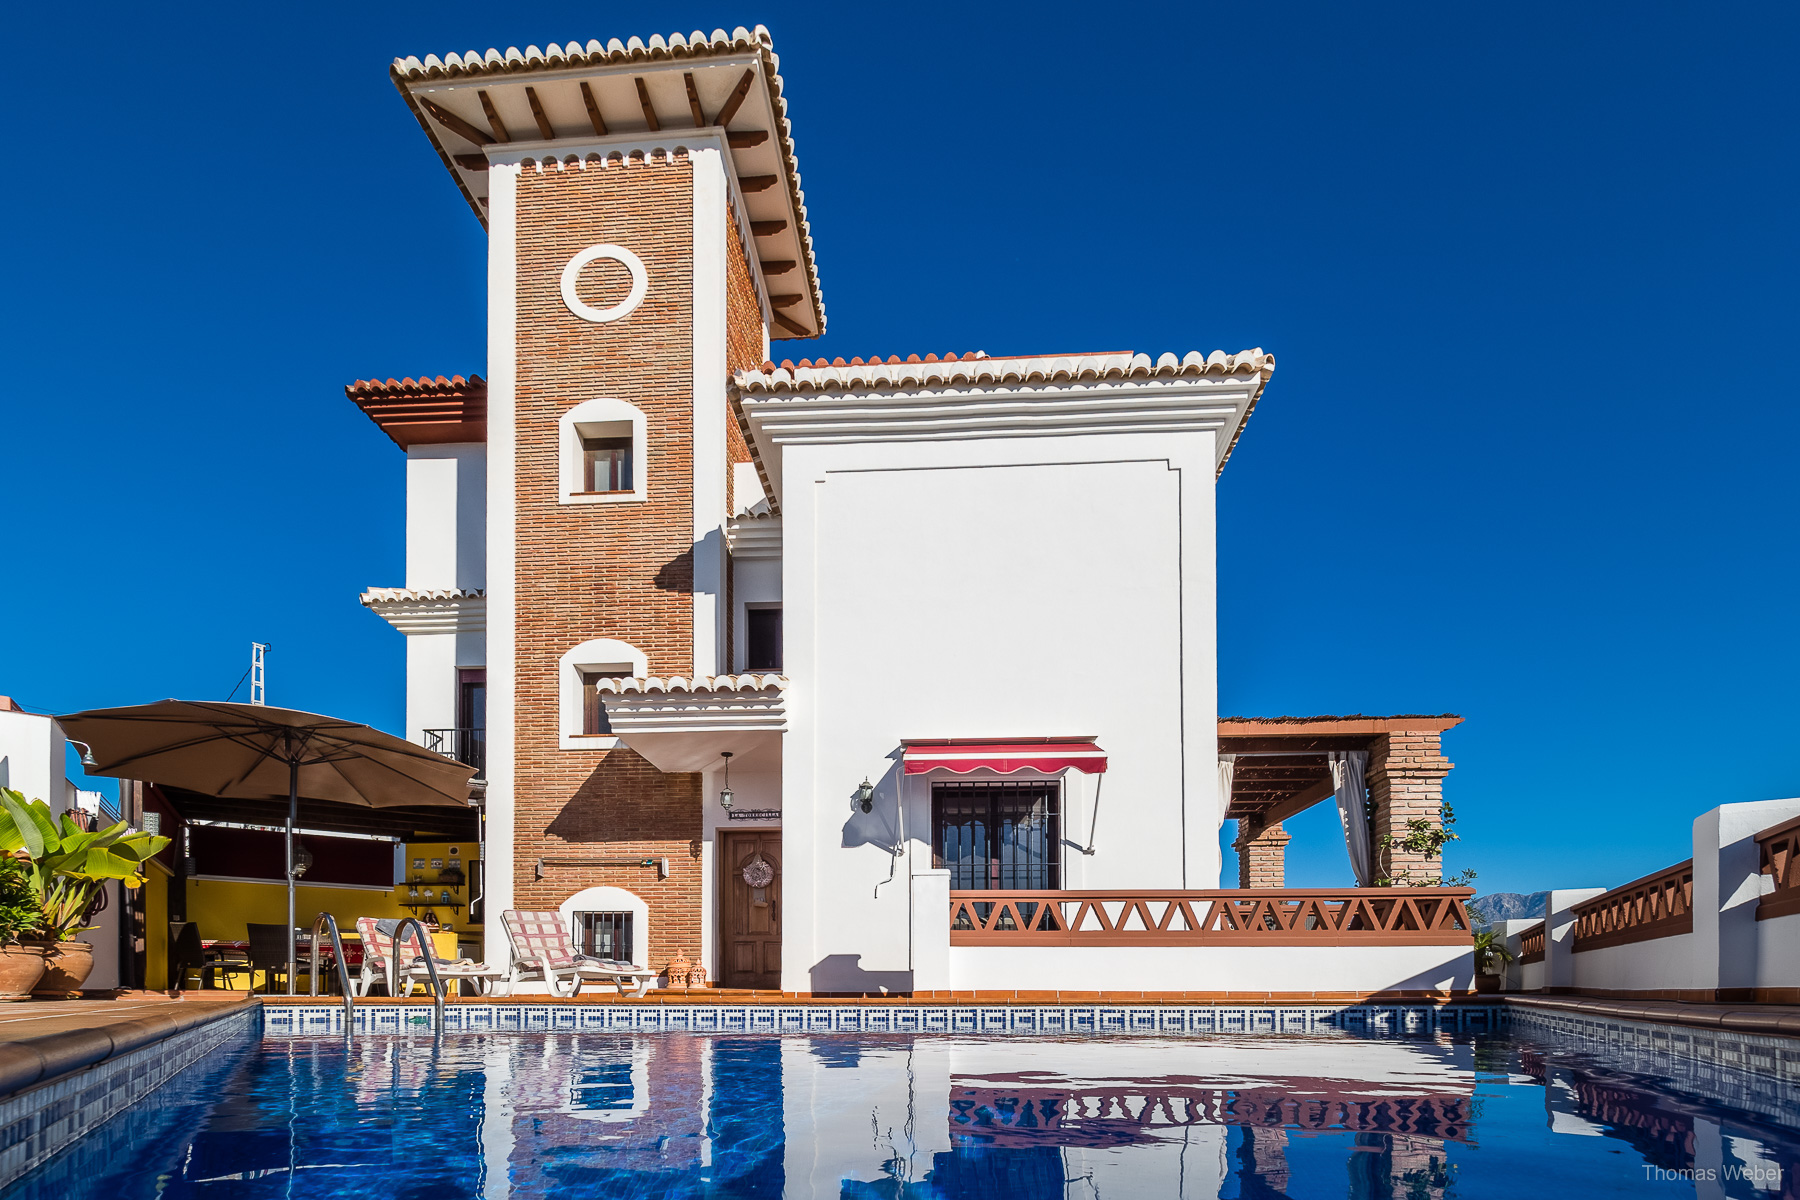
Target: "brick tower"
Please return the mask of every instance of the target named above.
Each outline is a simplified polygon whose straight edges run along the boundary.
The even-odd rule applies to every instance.
[[[583,890],[618,888],[649,905],[636,956],[659,968],[676,957],[703,963],[702,776],[659,771],[612,736],[595,682],[609,676],[705,677],[729,672],[732,648],[726,526],[756,478],[726,399],[729,374],[763,362],[771,338],[816,337],[824,323],[780,79],[766,30],[699,35],[397,61],[392,78],[489,233],[485,537],[487,859],[486,946],[490,962],[507,958],[501,909],[554,909]]]

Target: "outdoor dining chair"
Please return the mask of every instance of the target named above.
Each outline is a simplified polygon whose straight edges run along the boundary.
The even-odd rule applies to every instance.
[[[263,971],[265,980],[264,991],[271,994],[275,992],[279,975],[281,988],[287,987],[288,969],[288,927],[284,925],[248,923],[247,928],[249,947],[249,970],[253,973]]]
[[[190,921],[171,921],[170,926],[170,950],[169,981],[171,990],[178,992],[186,990],[190,974],[197,976],[197,987],[208,988],[216,986],[214,979],[216,974],[228,984],[232,975],[244,973],[248,969],[243,963],[211,960],[201,940],[198,923]]]

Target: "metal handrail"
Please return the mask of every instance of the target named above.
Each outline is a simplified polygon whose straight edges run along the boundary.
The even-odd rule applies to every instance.
[[[342,941],[333,915],[327,912],[320,912],[314,922],[309,949],[309,991],[312,996],[318,996],[320,939],[322,931],[329,931],[334,951],[335,963],[343,994],[346,1013],[346,1031],[347,1037],[353,1026],[353,990],[349,980]]]
[[[442,1029],[445,999],[444,984],[436,969],[434,952],[424,928],[418,917],[409,916],[402,919],[395,928],[393,936],[393,949],[389,966],[390,982],[390,992],[397,994],[398,983],[401,976],[401,942],[408,926],[414,930],[416,943],[419,947],[426,966],[435,1001],[435,1028]]]

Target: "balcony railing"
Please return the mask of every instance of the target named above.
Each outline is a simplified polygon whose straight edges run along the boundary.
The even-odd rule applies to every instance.
[[[1541,962],[1545,960],[1546,926],[1540,921],[1537,925],[1523,932],[1520,937],[1520,953],[1518,958],[1519,964],[1527,964]]]
[[[425,744],[427,749],[447,756],[475,769],[477,778],[485,778],[485,728],[480,728],[424,729]]]
[[[1376,889],[1165,891],[1011,891],[955,890],[950,891],[950,944],[954,946],[1235,946],[1460,945],[1472,943],[1472,925],[1465,904],[1474,892],[1465,888],[1380,888]]]
[[[1772,876],[1773,890],[1759,899],[1756,916],[1761,920],[1800,913],[1800,816],[1755,835],[1761,856],[1761,873]]]
[[[1575,906],[1574,953],[1684,934],[1693,932],[1692,896],[1693,888],[1692,859],[1609,891]]]

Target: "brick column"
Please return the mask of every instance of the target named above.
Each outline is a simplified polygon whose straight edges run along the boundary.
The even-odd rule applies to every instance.
[[[1277,889],[1285,886],[1285,846],[1291,838],[1279,822],[1266,826],[1241,818],[1238,823],[1238,835],[1235,845],[1239,858],[1239,887],[1249,889]]]
[[[1370,833],[1376,877],[1399,881],[1441,878],[1442,872],[1441,855],[1423,855],[1406,850],[1399,844],[1409,833],[1408,821],[1423,818],[1433,828],[1441,825],[1443,804],[1442,779],[1454,765],[1442,756],[1439,732],[1428,730],[1402,731],[1381,735],[1371,748],[1368,770],[1368,791],[1371,812]],[[1383,835],[1392,839],[1392,845],[1382,846]]]

